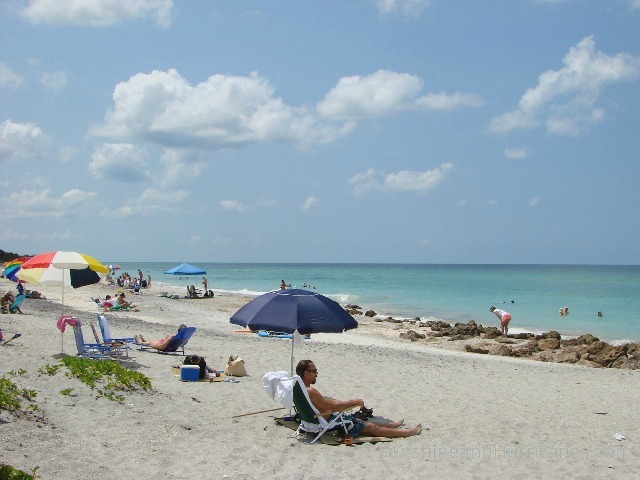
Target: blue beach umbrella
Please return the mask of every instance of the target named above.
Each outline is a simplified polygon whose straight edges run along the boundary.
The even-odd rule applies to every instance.
[[[329,298],[314,292],[300,289],[284,289],[270,292],[257,297],[238,310],[230,319],[230,323],[246,327],[254,331],[262,330],[288,333],[292,334],[297,331],[304,335],[315,333],[340,333],[358,326],[357,321],[336,302]],[[291,373],[293,373],[293,339],[292,341]]]
[[[196,267],[187,263],[183,263],[173,268],[165,271],[164,270],[164,274],[173,275],[197,275],[206,274],[206,271],[198,267]]]

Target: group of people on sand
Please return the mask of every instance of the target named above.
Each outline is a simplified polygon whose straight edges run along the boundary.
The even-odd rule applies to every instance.
[[[95,302],[99,305],[106,311],[122,309],[133,309],[137,311],[136,305],[126,300],[126,296],[124,292],[122,292],[113,297],[107,294],[102,302],[98,298]]]

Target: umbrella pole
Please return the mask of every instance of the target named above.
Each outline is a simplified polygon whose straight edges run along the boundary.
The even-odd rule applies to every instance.
[[[61,296],[62,312],[63,316],[65,314],[64,303],[64,289],[65,275],[64,273],[65,269],[62,269],[62,285]],[[61,353],[64,353],[64,332],[61,332]]]
[[[293,371],[294,355],[294,349],[295,331],[293,336],[292,334],[291,345],[291,368],[290,375],[292,376],[294,375]]]

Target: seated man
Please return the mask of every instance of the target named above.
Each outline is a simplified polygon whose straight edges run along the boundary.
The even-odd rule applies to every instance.
[[[314,364],[311,360],[301,360],[296,367],[296,374],[301,378],[307,389],[309,398],[319,412],[329,411],[336,412],[352,407],[364,407],[364,401],[361,399],[355,399],[340,401],[323,396],[319,391],[312,387],[317,381],[318,371]],[[404,421],[384,423],[380,423],[372,421],[363,421],[355,418],[351,415],[347,414],[342,418],[353,422],[353,426],[348,433],[353,436],[362,435],[392,438],[399,437],[407,437],[420,434],[422,430],[421,424],[409,429],[399,429],[404,423]],[[331,415],[326,415],[325,418],[329,419]]]
[[[3,313],[10,313],[17,312],[21,314],[23,313],[18,305],[12,312],[11,307],[15,300],[14,294],[10,291],[6,291],[4,295],[0,298],[0,302],[1,308]]]
[[[135,335],[136,344],[141,345],[148,346],[158,350],[164,350],[168,346],[175,335],[171,335],[167,336],[162,339],[158,340],[146,341],[141,333],[140,335]],[[178,332],[187,327],[185,324],[181,324],[178,328]]]

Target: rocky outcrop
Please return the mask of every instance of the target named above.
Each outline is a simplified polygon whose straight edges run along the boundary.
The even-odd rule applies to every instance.
[[[407,339],[411,341],[415,341],[421,339],[425,339],[427,335],[421,334],[413,330],[407,330],[409,331],[400,334],[400,337],[403,338]]]
[[[611,368],[640,369],[640,344],[636,343],[614,346],[600,340],[591,334],[587,334],[571,339],[563,340],[559,332],[551,331],[540,334],[524,333],[503,336],[497,327],[484,327],[471,320],[466,323],[457,323],[452,326],[448,323],[441,321],[398,320],[389,317],[383,321],[397,324],[410,322],[419,328],[426,329],[424,334],[412,329],[400,334],[400,336],[413,342],[430,337],[447,337],[451,341],[465,341],[479,337],[489,342],[481,343],[469,343],[464,346],[465,351],[474,353],[527,358],[546,362],[567,363],[574,363],[599,368]]]

